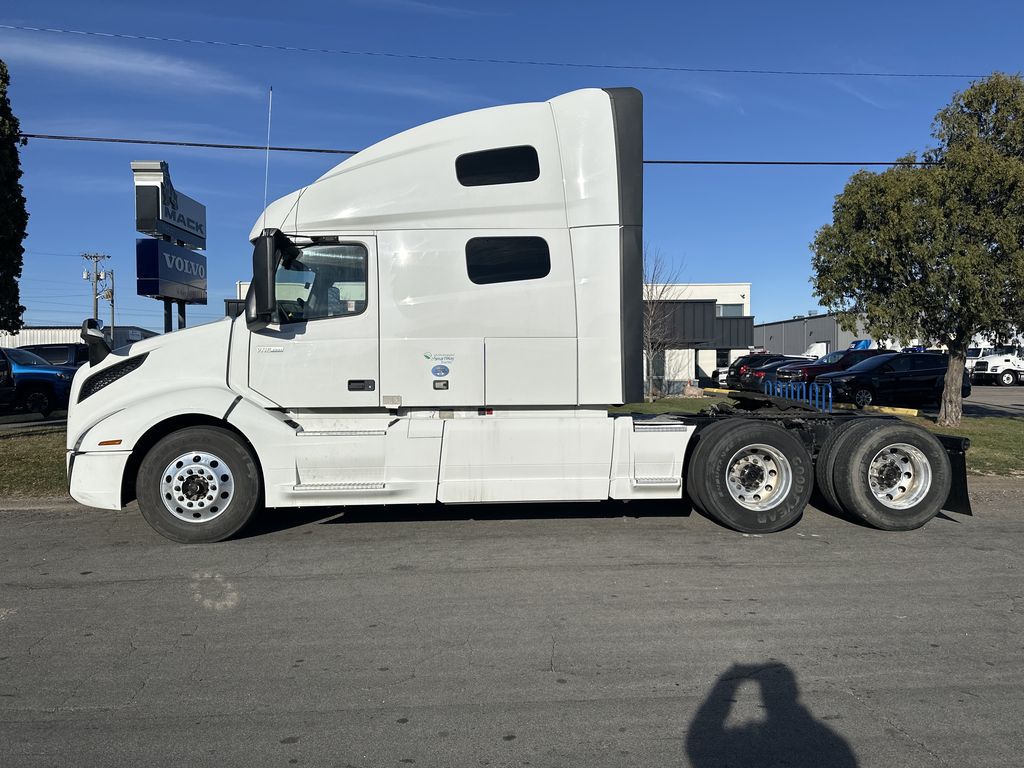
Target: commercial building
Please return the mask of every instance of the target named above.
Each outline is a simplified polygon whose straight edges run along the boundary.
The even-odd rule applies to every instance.
[[[805,315],[799,315],[787,320],[753,325],[753,346],[775,353],[798,355],[813,347],[814,354],[824,355],[833,350],[849,348],[853,341],[871,338],[859,322],[855,332],[846,331],[840,327],[837,318],[830,314],[816,314],[812,312]]]
[[[28,326],[23,328],[16,334],[0,333],[0,347],[11,348],[37,344],[64,344],[81,342],[81,325],[67,326]],[[114,340],[111,347],[116,348],[157,335],[154,331],[136,326],[116,326],[114,330]]]
[[[667,348],[663,355],[654,363],[655,386],[666,394],[678,392],[689,381],[708,383],[715,369],[725,367],[739,356],[747,354],[754,343],[753,320],[750,310],[751,283],[720,283],[710,284],[688,283],[690,284],[649,285],[644,289],[647,302],[654,302],[663,313],[666,321],[662,324]]]

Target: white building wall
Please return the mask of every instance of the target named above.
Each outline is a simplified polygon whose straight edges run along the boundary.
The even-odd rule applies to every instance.
[[[686,283],[684,284],[666,284],[665,289],[665,294],[662,298],[666,300],[713,300],[720,304],[743,304],[743,316],[751,315],[750,307],[751,283]]]

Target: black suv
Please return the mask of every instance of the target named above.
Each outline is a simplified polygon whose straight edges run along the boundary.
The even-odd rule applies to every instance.
[[[851,367],[847,370],[819,375],[817,379],[819,384],[831,384],[835,401],[852,401],[860,408],[873,404],[902,402],[908,404],[919,405],[935,403],[940,399],[944,386],[944,380],[949,360],[948,355],[929,353],[893,353],[876,356]],[[965,370],[961,387],[962,397],[967,398],[971,392],[969,373]]]
[[[788,356],[778,353],[757,353],[741,356],[731,363],[728,369],[726,377],[726,386],[730,389],[739,389],[742,384],[742,379],[749,371],[777,360],[783,360]],[[793,358],[797,360],[806,358]]]

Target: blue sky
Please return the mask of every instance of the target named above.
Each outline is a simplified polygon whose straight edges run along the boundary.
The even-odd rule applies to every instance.
[[[267,86],[274,86],[273,144],[358,149],[406,128],[446,115],[503,103],[542,100],[579,87],[635,86],[644,91],[646,158],[888,160],[928,145],[932,116],[970,80],[729,75],[498,65],[297,53],[0,30],[0,55],[11,69],[11,101],[25,132],[117,136],[255,144],[265,142]],[[5,0],[0,23],[180,37],[447,56],[672,66],[888,72],[1019,72],[1024,6],[1005,2],[716,3],[373,0],[274,3],[228,0],[149,5],[130,0],[95,2]],[[107,251],[119,280],[118,323],[162,328],[161,304],[134,295],[134,228],[131,159],[167,159],[177,188],[208,205],[209,306],[188,309],[193,322],[215,318],[250,268],[249,229],[262,209],[264,159],[261,153],[38,141],[21,150],[30,219],[22,292],[29,324],[78,323],[92,311],[79,252]],[[778,320],[812,308],[808,244],[854,168],[653,167],[645,170],[645,239],[676,262],[683,282],[749,282],[756,321]],[[336,163],[338,158],[277,153],[271,157],[270,199],[308,183]]]

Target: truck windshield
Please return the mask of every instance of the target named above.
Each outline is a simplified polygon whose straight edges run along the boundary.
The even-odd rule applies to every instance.
[[[366,248],[360,244],[315,245],[304,248],[296,258],[278,268],[275,283],[279,322],[290,323],[355,315],[362,313],[366,309],[368,284],[367,270],[368,260]]]

